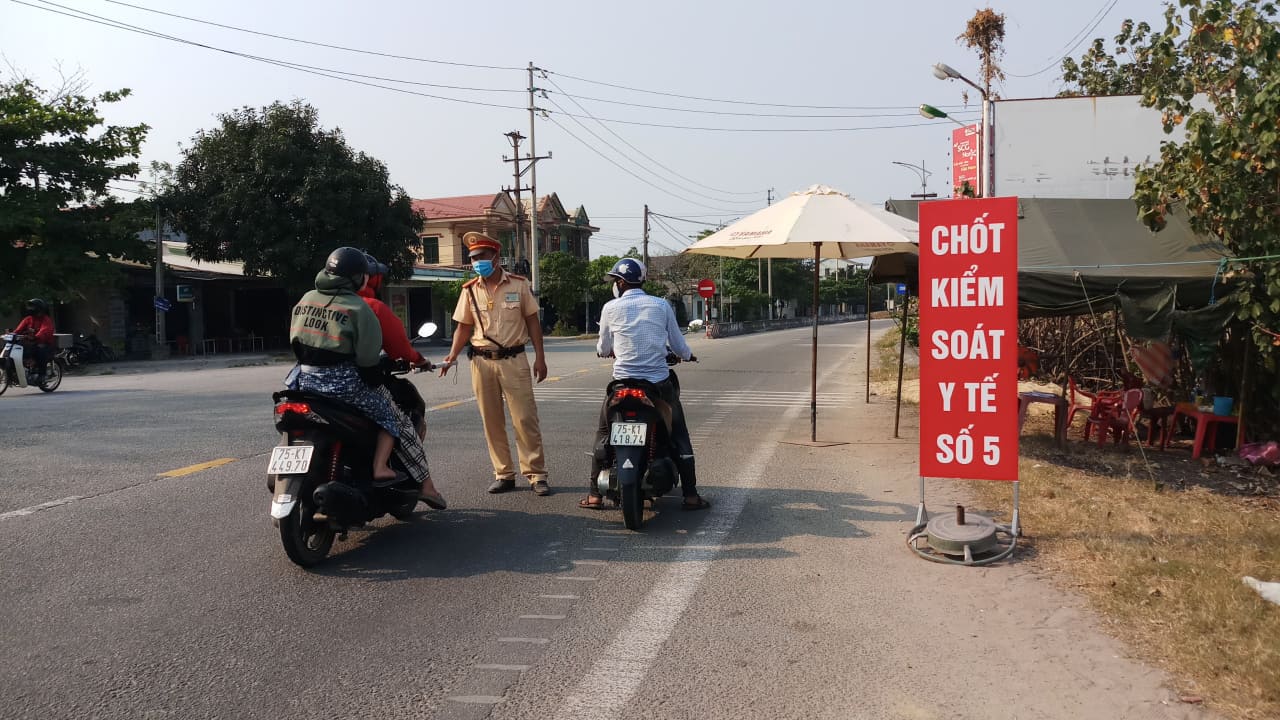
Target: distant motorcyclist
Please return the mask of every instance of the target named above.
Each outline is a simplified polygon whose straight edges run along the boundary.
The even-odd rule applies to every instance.
[[[31,298],[24,307],[25,316],[15,330],[14,334],[23,336],[34,346],[32,356],[24,360],[24,366],[31,368],[32,384],[38,384],[42,381],[45,369],[52,356],[55,342],[55,327],[46,302],[39,298]]]
[[[679,394],[679,386],[666,362],[668,348],[683,360],[693,360],[694,356],[683,336],[671,305],[663,299],[648,295],[642,287],[648,273],[642,261],[631,258],[624,258],[616,262],[606,277],[612,280],[614,299],[605,304],[601,313],[597,351],[601,357],[614,356],[613,375],[614,380],[632,379],[645,380],[656,385],[660,398],[671,407],[671,438],[684,499],[681,507],[685,510],[702,510],[711,505],[697,493],[694,454]],[[603,465],[601,449],[608,438],[607,398],[602,406],[596,435],[588,497],[579,502],[580,507],[594,509],[602,507],[603,500],[595,480]]]

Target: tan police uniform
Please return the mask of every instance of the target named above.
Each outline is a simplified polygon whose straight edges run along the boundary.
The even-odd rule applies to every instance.
[[[527,352],[522,351],[530,340],[525,318],[537,314],[539,309],[528,279],[497,269],[500,279],[492,292],[484,280],[477,278],[465,283],[453,316],[455,323],[473,325],[471,363],[472,386],[480,413],[496,480],[514,479],[515,471],[512,461],[503,406],[505,401],[510,410],[515,431],[521,472],[531,483],[547,479],[544,450],[533,389],[532,372]]]

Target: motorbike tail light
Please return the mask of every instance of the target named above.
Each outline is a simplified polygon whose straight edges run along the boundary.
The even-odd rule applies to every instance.
[[[620,388],[613,393],[610,403],[612,405],[630,399],[638,400],[644,404],[652,406],[652,402],[648,397],[644,390],[637,388]]]
[[[304,402],[284,402],[275,406],[275,415],[281,415],[292,412],[305,415],[311,413],[311,408],[309,404]]]

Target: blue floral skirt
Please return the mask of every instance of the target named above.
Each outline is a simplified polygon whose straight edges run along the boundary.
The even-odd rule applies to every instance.
[[[296,366],[286,379],[284,384],[291,389],[321,394],[347,403],[355,407],[392,435],[398,437],[401,433],[401,419],[387,395],[369,387],[361,378],[353,363],[314,368],[312,372],[305,372]]]

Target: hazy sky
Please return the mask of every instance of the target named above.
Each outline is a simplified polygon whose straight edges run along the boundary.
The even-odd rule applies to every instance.
[[[104,0],[21,0],[46,9],[0,0],[0,49],[8,63],[47,85],[57,78],[56,66],[83,69],[94,90],[129,87],[135,94],[109,110],[109,122],[151,125],[142,160],[179,160],[179,145],[228,109],[299,98],[317,107],[325,127],[340,127],[351,145],[385,161],[394,180],[416,198],[495,192],[512,182],[507,131],[529,134],[528,110],[467,104],[368,87],[55,14],[69,8],[204,45],[314,67],[386,78],[365,81],[425,94],[527,108],[527,73],[521,69],[490,69],[420,61],[422,59],[523,69],[530,61],[552,73],[534,84],[551,92],[536,102],[554,114],[537,121],[537,152],[555,157],[538,165],[539,193],[555,191],[570,211],[582,203],[602,233],[593,240],[593,254],[618,253],[640,242],[642,205],[662,214],[720,222],[763,206],[767,187],[778,197],[815,183],[831,185],[871,203],[920,191],[918,175],[891,162],[924,163],[931,172],[930,191],[948,191],[951,122],[920,119],[914,108],[923,102],[945,107],[964,119],[977,118],[977,94],[962,108],[963,84],[935,80],[929,66],[941,60],[976,80],[977,56],[954,40],[979,5],[950,0],[766,2],[483,2],[288,0],[127,0],[131,4],[252,30],[413,58],[406,60],[300,44],[160,15]],[[993,6],[1007,17],[1004,97],[1051,97],[1059,88],[1057,57],[1079,54],[1090,38],[1114,36],[1122,19],[1132,17],[1159,27],[1163,5],[1156,0],[1006,1]],[[588,115],[611,120],[708,128],[888,128],[838,132],[724,132],[593,121]],[[652,252],[683,247],[700,226],[667,220],[675,234],[655,225]],[[599,83],[740,103],[710,102],[621,89]],[[862,116],[772,119],[758,114]],[[462,90],[399,83],[395,80],[493,90]],[[647,184],[600,157],[592,148],[652,184]]]

